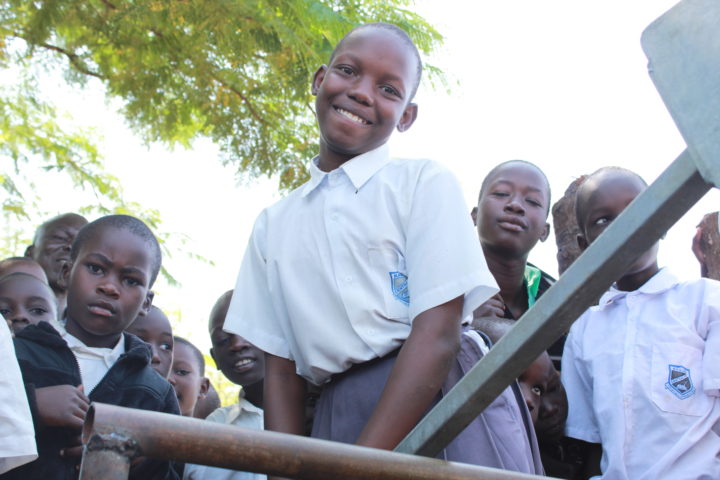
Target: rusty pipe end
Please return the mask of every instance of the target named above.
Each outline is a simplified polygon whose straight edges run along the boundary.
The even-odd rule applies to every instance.
[[[87,445],[92,435],[94,430],[95,416],[95,404],[91,403],[88,410],[83,424],[82,431],[82,443]]]

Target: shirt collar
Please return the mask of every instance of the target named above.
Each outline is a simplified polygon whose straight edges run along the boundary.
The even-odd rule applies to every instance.
[[[95,357],[103,359],[108,366],[112,366],[125,351],[124,340],[125,338],[123,333],[117,343],[113,348],[107,348],[89,347],[80,340],[70,334],[62,327],[61,335],[73,353],[77,354],[81,354],[87,357]]]
[[[386,143],[377,148],[357,156],[346,162],[337,169],[343,171],[349,178],[356,190],[358,190],[377,172],[390,161],[389,152],[389,147]],[[317,165],[319,157],[316,156],[310,163],[309,167],[310,175],[310,179],[305,185],[302,192],[302,197],[306,196],[321,184],[330,172],[325,172],[319,169]]]
[[[239,399],[238,403],[232,405],[228,412],[227,419],[226,423],[231,424],[239,417],[241,416],[243,410],[251,413],[255,413],[263,415],[263,410],[260,408],[254,405],[243,397],[241,396]]]
[[[680,282],[678,279],[669,269],[663,267],[659,271],[637,290],[630,292],[617,289],[615,284],[601,297],[597,307],[601,309],[617,300],[621,299],[630,294],[636,294],[655,295],[668,290]]]

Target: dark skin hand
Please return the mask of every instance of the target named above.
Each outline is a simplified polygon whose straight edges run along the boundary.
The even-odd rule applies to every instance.
[[[89,399],[84,394],[82,384],[76,387],[71,385],[59,385],[50,387],[36,388],[35,393],[37,406],[41,421],[48,426],[55,426],[81,429],[89,406]]]
[[[357,444],[370,447],[391,450],[405,437],[427,411],[438,393],[448,374],[459,347],[461,317],[464,300],[462,296],[423,312],[415,318],[410,335],[401,348],[398,357],[375,410],[359,437]],[[296,374],[294,362],[266,354],[265,397],[265,429],[302,435],[304,426],[303,400],[305,389],[304,380]],[[270,480],[276,480],[280,477],[269,477]]]
[[[76,387],[71,385],[59,385],[35,389],[36,402],[41,422],[48,426],[68,427],[80,431],[82,427],[89,405],[89,399],[85,396],[82,384]],[[82,453],[81,435],[72,438],[70,445],[59,452],[61,456],[69,456],[79,457]]]
[[[505,304],[499,292],[477,308],[473,313],[473,318],[504,318],[504,310]]]

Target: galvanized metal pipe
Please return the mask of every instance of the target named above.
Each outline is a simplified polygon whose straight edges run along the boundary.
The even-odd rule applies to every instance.
[[[419,423],[397,447],[396,451],[434,457],[479,414],[541,353],[557,340],[583,312],[600,297],[640,254],[646,251],[693,205],[713,186],[702,178],[690,153],[685,150],[649,188],[638,196],[592,245],[570,267],[560,278],[491,350]],[[720,161],[716,159],[716,166],[720,169]]]
[[[139,456],[179,461],[309,480],[467,480],[471,479],[498,480],[515,480],[548,478],[488,468],[479,467],[433,459],[267,431],[257,431],[190,418],[94,403],[88,412],[83,431],[83,441],[87,442],[95,435],[112,433],[132,440],[137,446]]]

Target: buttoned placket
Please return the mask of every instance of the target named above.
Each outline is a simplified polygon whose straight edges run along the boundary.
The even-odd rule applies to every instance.
[[[627,323],[625,343],[624,347],[625,355],[625,360],[623,366],[623,386],[622,390],[623,400],[623,407],[625,414],[625,439],[623,451],[623,464],[625,464],[625,457],[630,454],[634,441],[635,432],[632,427],[635,423],[633,405],[633,401],[635,386],[635,372],[639,350],[637,346],[638,312],[639,308],[638,301],[637,292],[629,292],[624,299],[625,307],[627,310]]]
[[[369,346],[368,337],[372,337],[376,332],[372,325],[368,325],[368,319],[358,311],[354,311],[365,307],[365,301],[356,297],[363,294],[355,286],[354,267],[351,260],[348,256],[353,254],[344,250],[348,243],[346,230],[353,227],[343,224],[344,210],[351,207],[347,203],[356,197],[356,190],[347,174],[341,168],[328,173],[324,194],[324,202],[325,222],[330,252],[335,274],[335,280],[338,285],[342,304],[352,327],[361,339]]]

